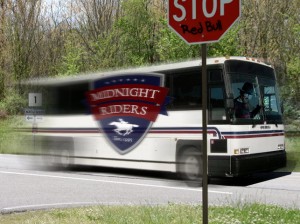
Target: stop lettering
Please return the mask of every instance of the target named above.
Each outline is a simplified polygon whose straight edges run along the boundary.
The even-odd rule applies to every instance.
[[[185,41],[190,44],[213,42],[218,41],[234,23],[240,16],[241,0],[169,0],[168,9],[168,25]]]

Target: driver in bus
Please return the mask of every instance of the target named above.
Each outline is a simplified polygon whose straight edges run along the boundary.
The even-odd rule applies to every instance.
[[[261,106],[257,105],[255,109],[251,111],[250,112],[250,107],[249,100],[251,100],[253,93],[253,86],[251,83],[247,82],[243,85],[242,89],[238,88],[240,91],[240,95],[236,98],[234,100],[234,109],[235,117],[238,118],[246,118],[244,119],[254,118],[261,108]]]

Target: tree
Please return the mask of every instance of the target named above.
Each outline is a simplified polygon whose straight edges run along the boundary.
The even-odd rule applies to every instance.
[[[85,60],[83,65],[86,70],[95,70],[100,68],[98,67],[105,67],[103,60],[107,58],[105,54],[109,54],[111,51],[111,45],[107,45],[112,32],[112,28],[115,20],[118,18],[119,12],[119,1],[113,0],[95,0],[91,1],[81,0],[71,1],[69,8],[69,12],[71,15],[71,19],[67,21],[69,21],[69,26],[72,31],[76,31],[78,39],[76,41],[80,41],[84,49],[86,56],[87,60]],[[77,46],[76,44],[73,46]]]
[[[158,1],[142,0],[129,0],[125,1],[122,1],[121,8],[121,12],[120,16],[116,22],[114,32],[118,33],[120,42],[119,47],[118,58],[122,60],[122,64],[129,65],[140,65],[144,64],[153,63],[160,61],[158,52],[157,51],[157,47],[159,42],[161,25],[159,22],[159,18],[161,17],[161,12],[159,6]]]
[[[161,61],[172,61],[188,59],[193,58],[198,58],[200,55],[200,45],[188,45],[176,34],[167,26],[167,22],[166,17],[161,23],[165,26],[161,29],[160,34],[161,32],[161,37],[158,44],[158,50],[160,57]]]
[[[18,82],[22,79],[28,78],[32,73],[34,73],[32,65],[34,51],[38,44],[39,40],[38,36],[39,28],[39,18],[41,7],[41,0],[21,0],[15,1],[11,0],[7,0],[7,19],[8,23],[7,38],[9,42],[11,53],[12,72],[14,80]]]
[[[241,27],[240,23],[235,25],[235,26],[228,30],[228,32],[223,36],[219,42],[213,43],[209,45],[208,51],[208,55],[211,56],[236,56],[243,55],[243,51],[238,41],[237,40],[237,36],[240,31]]]
[[[288,1],[274,0],[244,0],[242,6],[242,17],[240,21],[240,29],[237,36],[237,40],[243,55],[245,55],[260,58],[275,64],[280,71],[284,71],[286,61],[289,57],[287,49],[287,42],[290,37],[290,25],[288,25],[291,16],[297,14],[294,8],[297,0]]]
[[[62,61],[57,71],[58,75],[66,76],[75,75],[83,71],[84,63],[83,57],[84,55],[84,50],[82,46],[80,44],[76,43],[76,34],[73,33],[75,32],[70,31],[65,42],[64,49],[65,47],[65,53],[62,57]]]
[[[6,2],[5,0],[1,0],[0,3],[0,44],[0,98],[1,100],[4,96],[4,92],[6,84],[6,78],[5,78],[7,75],[4,68],[5,66],[5,48],[4,46],[6,45],[5,30],[5,25],[6,19],[5,21],[6,13]]]

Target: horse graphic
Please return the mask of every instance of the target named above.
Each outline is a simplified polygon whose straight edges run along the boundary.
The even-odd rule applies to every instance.
[[[115,121],[110,123],[109,125],[113,125],[117,128],[115,129],[113,129],[116,133],[122,136],[125,136],[131,134],[133,132],[133,128],[135,127],[139,127],[139,125],[131,124],[127,122],[122,119],[119,119],[119,122],[117,122]]]

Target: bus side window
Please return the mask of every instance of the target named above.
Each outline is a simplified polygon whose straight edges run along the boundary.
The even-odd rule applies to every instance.
[[[201,75],[200,75],[196,73],[184,73],[182,74],[174,75],[173,79],[173,83],[172,90],[174,101],[174,109],[180,108],[183,109],[200,109],[201,103],[202,103],[201,98]]]
[[[210,120],[226,120],[226,114],[224,100],[224,91],[222,87],[210,87],[209,90],[209,102],[210,116]]]
[[[48,106],[47,113],[55,115],[60,115],[83,114],[87,114],[87,108],[85,104],[85,92],[89,90],[89,85],[87,82],[85,83],[74,84],[58,86],[54,86],[48,89],[49,93],[48,96],[47,94],[48,100],[47,99]]]

